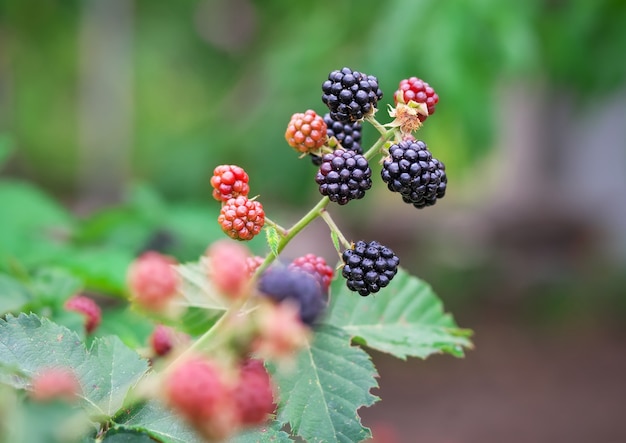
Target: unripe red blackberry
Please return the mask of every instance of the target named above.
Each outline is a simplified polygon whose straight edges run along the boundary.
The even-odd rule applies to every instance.
[[[241,366],[238,379],[233,391],[233,395],[238,412],[240,422],[244,425],[256,425],[265,422],[276,409],[276,404],[274,401],[274,387],[271,379],[261,360],[255,359],[248,359]]]
[[[83,315],[85,318],[85,330],[87,334],[93,333],[100,323],[102,315],[101,310],[97,303],[91,298],[81,295],[74,295],[65,302],[64,306],[66,310],[76,312]]]
[[[366,191],[372,187],[371,172],[367,159],[362,155],[349,150],[339,149],[332,153],[326,154],[322,157],[322,163],[315,178],[316,183],[319,185],[319,190],[322,195],[328,196],[330,200],[344,206],[351,200],[363,198]]]
[[[128,267],[127,278],[128,284],[132,301],[146,310],[157,312],[167,309],[171,301],[175,298],[178,293],[178,286],[180,282],[180,278],[174,266],[178,263],[174,258],[159,253],[154,251],[147,251],[140,256]]]
[[[334,269],[328,265],[324,258],[311,253],[294,259],[289,265],[289,268],[294,269],[298,269],[309,273],[319,279],[322,284],[322,288],[327,292],[334,276]]]
[[[428,111],[428,115],[419,114],[419,119],[423,121],[435,112],[435,107],[439,100],[438,95],[430,85],[417,77],[409,77],[411,78],[401,80],[398,89],[394,94],[394,100],[395,104],[402,103],[408,104],[410,100],[419,103],[424,103],[426,106]]]
[[[343,69],[333,71],[329,74],[328,79],[322,85],[322,100],[328,107],[330,111],[330,115],[333,120],[344,122],[351,122],[363,120],[367,116],[373,114],[376,110],[377,102],[382,98],[383,94],[379,87],[377,77],[369,75],[344,67]]]
[[[261,203],[255,200],[250,200],[246,197],[241,196],[233,199],[230,199],[222,206],[218,221],[224,232],[230,237],[236,240],[250,240],[261,232],[265,222],[265,214]]]
[[[293,114],[289,123],[285,134],[285,138],[290,146],[302,153],[310,153],[319,149],[325,144],[328,138],[327,133],[327,125],[322,117],[312,110],[308,110],[304,113],[299,113]]]
[[[219,360],[215,360],[202,355],[193,355],[178,360],[165,372],[163,382],[163,396],[166,404],[177,412],[203,437],[204,442],[225,441],[236,430],[240,423],[238,412],[233,395],[232,373],[225,367],[221,366]]]
[[[437,200],[445,195],[447,180],[444,163],[434,158],[423,141],[406,139],[389,147],[389,155],[384,159],[381,171],[381,177],[391,191],[400,193],[404,202],[411,204],[418,209],[435,204]]]
[[[342,259],[344,265],[342,269],[342,275],[346,280],[347,287],[351,290],[357,292],[362,296],[366,296],[371,293],[375,293],[388,285],[397,272],[399,263],[399,259],[391,249],[375,241],[367,242],[363,241],[359,241],[350,249],[343,250]]]
[[[247,196],[249,192],[249,177],[242,167],[234,165],[220,165],[215,168],[210,183],[214,189],[212,195],[216,200],[224,202],[232,198],[240,196]]]

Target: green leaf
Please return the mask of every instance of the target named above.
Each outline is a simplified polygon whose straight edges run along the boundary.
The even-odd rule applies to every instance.
[[[333,294],[326,322],[341,328],[354,338],[371,348],[404,359],[408,356],[425,358],[432,354],[445,352],[461,358],[464,354],[464,348],[472,348],[469,338],[471,331],[458,328],[450,314],[444,313],[442,303],[428,284],[400,269],[388,287],[369,297],[362,297],[347,289],[340,278],[333,283]]]
[[[0,380],[16,388],[26,388],[30,377],[48,367],[68,367],[74,370],[82,388],[81,403],[89,414],[99,419],[111,417],[122,406],[129,389],[135,385],[148,369],[147,361],[140,359],[136,353],[127,347],[116,337],[96,338],[88,352],[77,334],[44,318],[33,315],[20,314],[19,318],[8,314],[7,319],[0,319]]]
[[[202,258],[200,261],[177,266],[176,268],[183,280],[181,292],[182,292],[184,300],[183,304],[187,306],[193,306],[211,310],[226,311],[228,308],[228,303],[213,286],[207,276],[207,262]]]
[[[15,149],[15,142],[13,138],[8,134],[4,133],[0,133],[0,169],[10,157]]]
[[[149,435],[141,433],[135,432],[119,431],[121,432],[109,432],[102,441],[102,443],[154,443],[154,441]]]
[[[277,230],[274,227],[270,226],[265,228],[266,237],[267,243],[269,247],[272,254],[277,257],[279,252],[278,253],[278,248],[280,241],[280,236]]]
[[[19,281],[8,275],[0,274],[0,316],[8,312],[18,312],[25,304],[29,302],[32,297],[31,292]]]
[[[93,427],[84,412],[76,409],[73,405],[59,401],[42,403],[26,401],[19,403],[14,403],[13,407],[18,406],[13,412],[12,422],[6,424],[10,429],[10,439],[5,440],[12,442],[60,443],[79,443]],[[0,441],[2,441],[2,435],[0,435]]]
[[[288,443],[293,441],[286,432],[281,430],[281,426],[279,422],[274,421],[270,425],[245,431],[228,440],[228,443]]]
[[[370,389],[377,387],[376,377],[377,373],[368,355],[361,348],[350,345],[350,336],[342,330],[329,325],[322,325],[317,328],[312,343],[298,354],[294,368],[286,372],[279,370],[274,373],[279,389],[279,405],[278,420],[282,423],[288,423],[294,433],[309,442],[359,442],[371,436],[369,430],[362,426],[357,411],[360,407],[372,405],[379,398],[370,393]]]
[[[60,306],[70,297],[78,293],[82,288],[82,281],[77,278],[72,274],[61,268],[42,268],[35,273],[29,285],[35,296],[46,304]]]
[[[135,352],[124,345],[118,337],[112,336],[95,339],[85,364],[78,369],[79,379],[86,382],[81,384],[85,398],[92,407],[94,414],[99,414],[109,417],[115,414],[122,406],[127,393],[131,388],[135,386],[148,369],[148,363]]]
[[[155,401],[150,401],[137,405],[129,410],[123,411],[113,419],[118,425],[120,429],[128,430],[132,430],[145,433],[163,443],[200,443],[203,441],[181,418],[159,403]]]

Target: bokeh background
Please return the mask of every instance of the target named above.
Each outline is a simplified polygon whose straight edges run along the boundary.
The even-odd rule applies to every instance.
[[[423,0],[285,2],[276,0],[186,0],[172,3],[137,0],[0,0],[0,269],[25,269],[52,262],[82,273],[93,287],[104,292],[119,289],[124,268],[139,250],[156,247],[183,260],[195,260],[220,233],[215,221],[219,208],[211,198],[208,181],[216,164],[237,163],[249,171],[253,194],[259,194],[270,217],[288,226],[320,198],[313,180],[314,167],[287,146],[283,134],[291,114],[311,109],[324,113],[320,86],[330,71],[346,66],[377,76],[385,95],[377,117],[384,123],[390,121],[385,110],[400,79],[418,75],[437,89],[441,101],[418,135],[446,165],[449,179],[448,195],[435,206],[418,212],[390,194],[379,181],[364,199],[331,211],[348,238],[377,239],[393,247],[408,270],[430,282],[461,326],[475,329],[475,348],[462,360],[445,357],[399,362],[374,354],[381,376],[379,393],[384,401],[361,413],[379,442],[462,443],[516,442],[621,443],[626,441],[626,286],[626,3],[622,0],[439,1]],[[324,224],[313,223],[284,253],[315,252],[333,261],[336,256]],[[376,140],[375,130],[364,127],[364,145]],[[263,252],[263,239],[251,243],[252,250]]]

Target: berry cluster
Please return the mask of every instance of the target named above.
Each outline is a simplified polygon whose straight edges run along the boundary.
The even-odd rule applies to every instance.
[[[233,239],[245,241],[250,240],[255,236],[259,234],[265,223],[265,216],[262,204],[256,200],[247,198],[249,192],[248,175],[241,167],[234,165],[221,165],[215,168],[210,182],[213,188],[213,197],[217,200],[222,202],[222,207],[218,218],[218,222],[226,234]]]
[[[445,195],[447,180],[444,164],[432,156],[426,145],[423,141],[405,140],[389,147],[389,156],[384,159],[381,172],[382,179],[387,185],[389,190],[400,193],[404,202],[411,204],[418,209],[434,205],[436,201]]]
[[[338,121],[332,119],[330,113],[326,113],[323,118],[327,126],[327,135],[330,145],[335,141],[344,149],[353,151],[359,154],[363,153],[361,145],[361,138],[362,124],[359,122],[348,122],[346,123]],[[313,164],[317,166],[320,166],[322,162],[321,155],[311,154],[310,153]]]
[[[236,368],[224,368],[220,363],[202,355],[197,355],[188,358],[174,366],[166,375],[164,387],[166,400],[169,405],[180,413],[202,436],[211,441],[225,439],[235,428],[261,424],[275,411],[274,388],[271,379],[262,362],[255,360],[246,360]]]

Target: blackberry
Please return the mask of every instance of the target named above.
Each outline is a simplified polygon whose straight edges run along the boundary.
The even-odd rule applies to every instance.
[[[393,145],[389,148],[389,156],[384,159],[381,171],[381,177],[391,191],[400,193],[404,202],[412,205],[418,209],[434,205],[438,199],[444,197],[447,184],[447,178],[444,164],[432,156],[425,143],[421,141],[408,139]]]
[[[362,120],[367,116],[374,113],[376,109],[377,102],[382,98],[383,94],[379,87],[377,78],[360,72],[351,70],[350,68],[344,67],[343,69],[333,71],[329,74],[328,79],[322,85],[322,100],[328,107],[330,111],[330,115],[333,120],[344,122],[353,122]]]
[[[375,293],[388,285],[397,272],[399,263],[399,259],[391,249],[382,245],[376,241],[367,242],[363,241],[359,241],[350,249],[344,250],[342,254],[342,260],[344,264],[342,271],[342,275],[347,281],[347,287],[351,290],[357,292],[362,296],[366,296],[371,293]]]
[[[342,149],[337,149],[333,153],[325,154],[322,158],[322,163],[315,178],[316,183],[319,185],[319,190],[322,195],[328,196],[330,200],[341,205],[347,204],[350,200],[363,198],[366,190],[370,189],[372,185],[371,176],[371,170],[367,160],[364,156],[353,151]]]
[[[297,303],[299,307],[300,318],[302,322],[308,325],[312,325],[320,316],[326,308],[327,293],[323,289],[317,278],[309,273],[299,269],[295,269],[282,266],[274,266],[263,273],[260,277],[258,283],[258,290],[264,295],[280,303],[286,300],[290,300]]]
[[[340,143],[342,148],[362,154],[363,152],[361,145],[361,136],[362,124],[359,122],[353,122],[345,123],[334,120],[331,118],[330,113],[326,113],[323,118],[327,126],[327,135],[328,139],[334,137]],[[322,162],[321,155],[311,154],[311,158],[314,165],[320,166]]]

